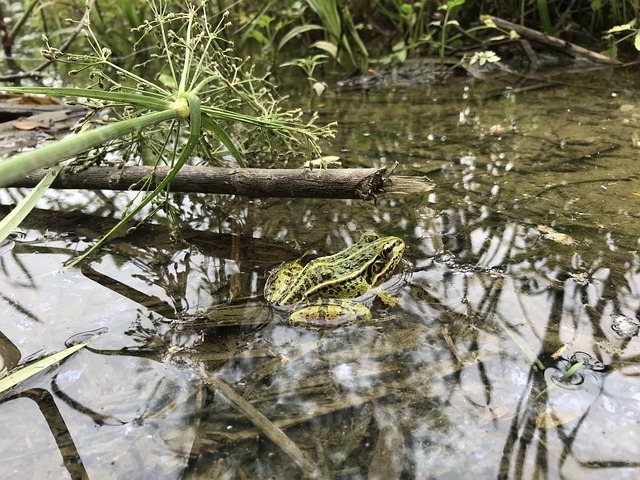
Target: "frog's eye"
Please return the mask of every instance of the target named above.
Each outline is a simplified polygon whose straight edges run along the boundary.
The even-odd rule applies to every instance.
[[[391,243],[388,243],[384,245],[382,251],[382,255],[386,258],[390,257],[393,251],[393,247]]]

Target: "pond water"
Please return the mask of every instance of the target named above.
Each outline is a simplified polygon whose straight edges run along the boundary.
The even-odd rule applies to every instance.
[[[640,338],[640,280],[639,265],[640,186],[635,170],[640,147],[640,81],[636,71],[610,70],[562,76],[563,83],[521,90],[512,79],[477,83],[453,78],[444,84],[345,90],[332,87],[323,99],[321,118],[339,121],[338,135],[325,154],[339,155],[346,167],[397,166],[395,174],[427,176],[436,186],[427,196],[382,195],[375,201],[249,199],[185,194],[174,199],[183,210],[183,240],[175,244],[163,223],[144,226],[112,241],[80,269],[57,273],[58,268],[115,223],[106,213],[127,203],[122,193],[52,192],[0,250],[0,358],[3,370],[64,348],[72,339],[102,332],[81,351],[0,397],[1,478],[301,478],[604,478],[637,478],[640,474]],[[269,270],[312,249],[321,255],[339,252],[370,231],[405,239],[404,259],[388,288],[401,302],[393,308],[374,300],[371,309],[376,322],[324,331],[292,326],[262,300],[262,289]],[[0,193],[2,217],[27,192],[12,189]]]

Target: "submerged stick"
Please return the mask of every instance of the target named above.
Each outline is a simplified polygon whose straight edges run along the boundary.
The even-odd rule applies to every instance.
[[[367,200],[375,199],[377,195],[389,191],[417,194],[433,190],[433,184],[422,177],[395,177],[389,179],[390,169],[384,168],[352,169],[277,169],[227,168],[196,166],[184,166],[171,182],[171,192],[182,192],[230,194],[256,198],[264,197],[333,198],[351,198]],[[91,167],[75,173],[70,169],[63,170],[51,187],[61,189],[124,190],[148,188],[145,180],[152,177],[152,185],[159,183],[168,173],[170,167],[157,167],[136,166],[123,168],[115,167]],[[47,170],[38,170],[11,184],[14,187],[34,187]]]
[[[284,452],[288,456],[289,456],[304,473],[306,478],[316,478],[318,470],[305,453],[301,451],[295,443],[279,428],[228,385],[202,369],[201,374],[204,381],[216,389],[221,393],[260,430]]]

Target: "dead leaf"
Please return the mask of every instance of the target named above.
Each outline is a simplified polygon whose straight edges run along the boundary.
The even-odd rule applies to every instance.
[[[41,121],[35,121],[25,117],[14,121],[10,124],[15,128],[21,130],[31,130],[39,128],[46,128],[49,126]]]
[[[505,406],[501,406],[495,409],[494,409],[479,419],[479,425],[484,425],[496,419],[503,417],[509,413],[509,408]]]
[[[536,420],[536,424],[539,428],[546,429],[563,425],[572,421],[578,418],[580,416],[574,413],[562,412],[553,409],[549,409],[549,410],[542,412],[537,416]]]
[[[50,128],[58,122],[64,121],[69,117],[69,112],[65,110],[55,110],[53,111],[48,111],[35,114],[29,117],[21,117],[17,120],[11,122],[11,126],[20,130],[31,130],[39,128]]]
[[[568,346],[566,344],[564,345],[563,345],[554,352],[551,356],[552,359],[556,359],[558,358],[567,350]]]
[[[62,103],[58,100],[52,97],[41,96],[25,95],[18,95],[16,96],[7,96],[9,103],[13,103],[23,105],[61,105]]]

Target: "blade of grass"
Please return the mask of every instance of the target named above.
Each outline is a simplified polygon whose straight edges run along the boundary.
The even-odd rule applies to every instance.
[[[320,25],[306,24],[308,25],[302,25],[292,28],[288,33],[283,36],[278,45],[277,49],[280,50],[291,40],[301,34],[308,31],[315,30],[324,30]]]
[[[543,28],[544,32],[550,35],[554,33],[552,27],[549,13],[547,0],[537,0],[537,5],[539,17]]]
[[[202,124],[205,128],[214,132],[217,137],[235,158],[239,166],[244,168],[246,165],[243,158],[233,142],[226,132],[221,128],[217,122],[207,115],[203,113],[202,118]]]
[[[340,39],[341,35],[342,26],[338,9],[339,8],[337,0],[307,0],[307,3],[320,18],[326,30],[330,35],[331,39],[338,43]]]
[[[239,44],[240,46],[244,45],[251,36],[253,32],[257,27],[262,17],[269,12],[273,5],[277,3],[277,0],[271,0],[267,2],[264,2],[260,10],[252,14],[253,18],[249,23],[241,28],[245,30],[240,39]]]
[[[518,334],[514,331],[511,331],[507,325],[500,319],[496,318],[497,321],[503,329],[512,339],[521,350],[529,359],[533,363],[542,371],[545,369],[544,365],[533,351],[530,345]]]
[[[33,190],[0,222],[0,242],[6,239],[11,232],[16,228],[33,209],[38,201],[43,195],[51,184],[55,179],[62,168],[64,164],[59,164],[47,173]]]
[[[61,361],[77,351],[84,347],[95,338],[95,336],[85,341],[58,352],[23,367],[20,367],[8,375],[0,379],[0,394],[37,374],[43,370]]]
[[[135,2],[128,0],[116,0],[116,3],[119,9],[127,20],[127,21],[132,29],[140,26],[140,20],[137,11],[135,7]]]
[[[357,30],[350,13],[348,7],[345,7],[344,15],[345,17],[345,22],[349,31],[351,37],[354,41],[360,50],[365,59],[368,59],[368,50],[360,36]],[[348,40],[345,38],[343,38],[343,44],[348,44]]]
[[[560,379],[561,382],[566,382],[584,365],[584,361],[580,361],[573,364],[563,375]],[[553,388],[558,388],[554,385],[548,386],[538,393],[534,399],[535,400],[546,394]]]

